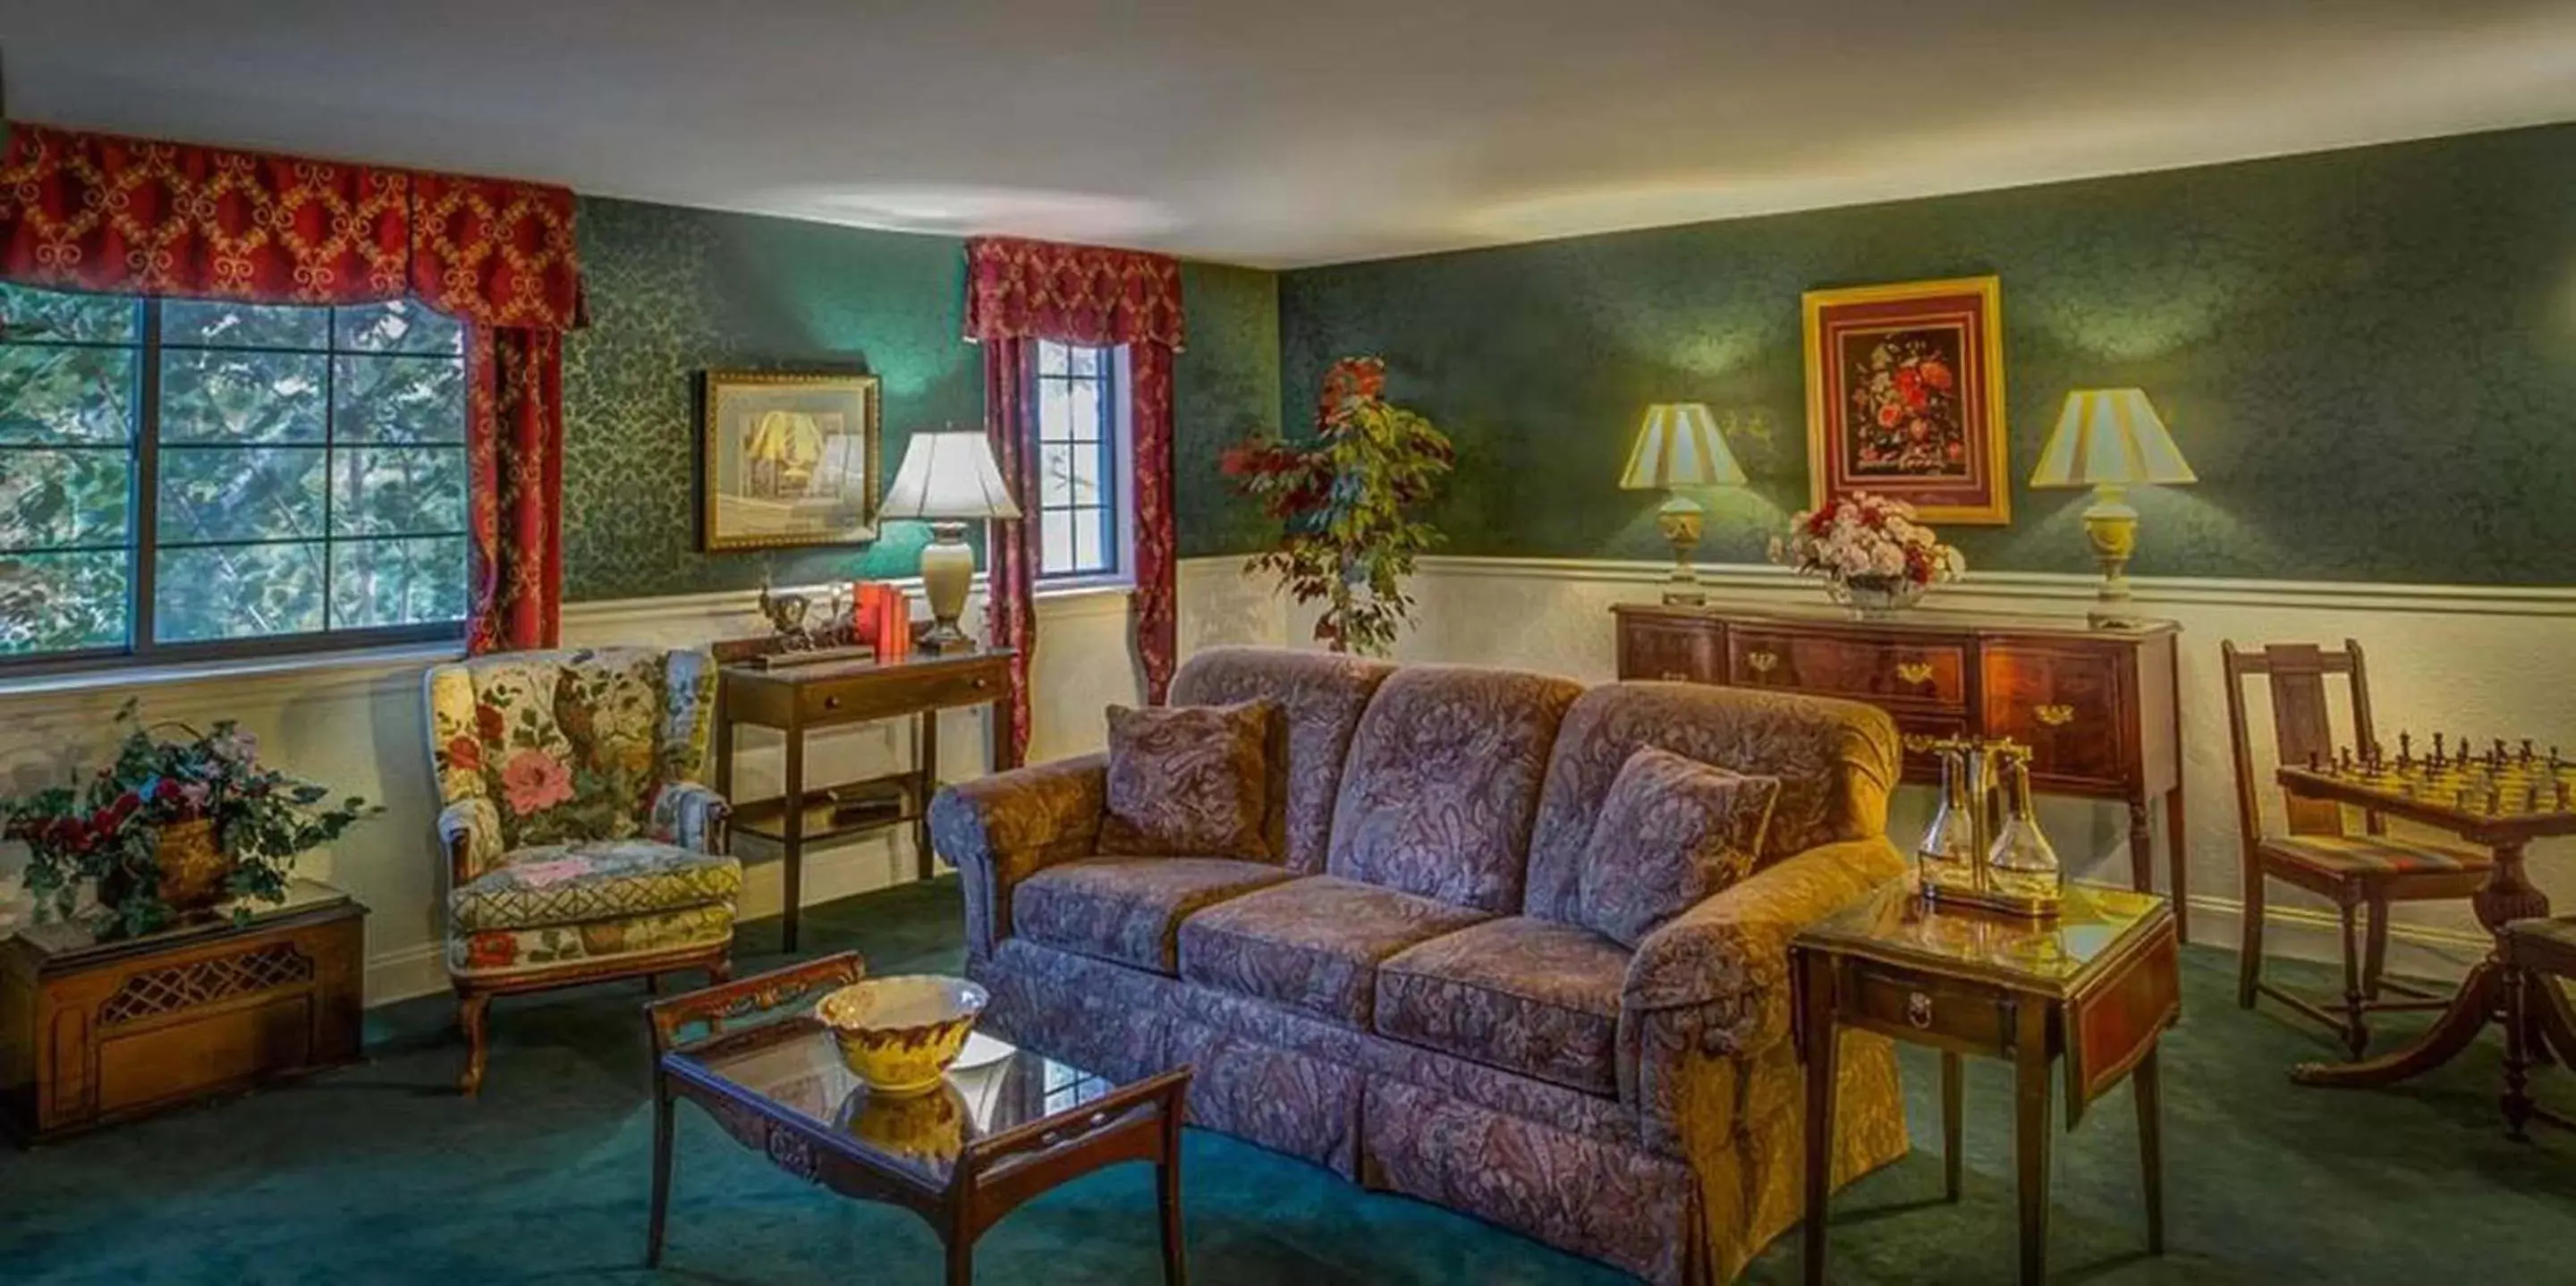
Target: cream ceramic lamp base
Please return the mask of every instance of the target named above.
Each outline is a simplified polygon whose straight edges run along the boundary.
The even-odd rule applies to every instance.
[[[965,540],[965,523],[943,520],[932,524],[933,541],[922,549],[920,567],[925,593],[934,622],[921,641],[924,647],[935,652],[971,647],[972,640],[958,625],[969,598],[975,555]]]

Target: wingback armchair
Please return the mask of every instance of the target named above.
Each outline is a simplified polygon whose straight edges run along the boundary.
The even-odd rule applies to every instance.
[[[470,1053],[460,1088],[475,1093],[486,1068],[486,1013],[494,996],[691,969],[727,978],[741,866],[725,853],[728,804],[704,784],[717,671],[712,657],[697,652],[617,648],[499,654],[431,668],[425,680],[431,751],[441,802],[436,831],[445,857],[446,959]]]

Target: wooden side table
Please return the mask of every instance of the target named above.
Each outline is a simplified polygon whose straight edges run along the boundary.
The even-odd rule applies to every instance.
[[[27,927],[0,946],[0,1124],[23,1142],[43,1141],[189,1100],[351,1062],[359,1058],[366,908],[338,889],[298,878],[280,906],[257,905],[247,927],[223,918],[134,939],[100,942],[76,926],[59,923]]]
[[[2157,1041],[2179,1016],[2178,937],[2171,907],[2161,896],[2070,886],[2061,918],[2044,922],[1926,906],[1905,883],[1893,883],[1799,934],[1793,942],[1800,1044],[1807,1071],[1805,1281],[1824,1282],[1838,1027],[1848,1026],[1941,1050],[1945,1193],[1954,1202],[1961,1191],[1962,1055],[2003,1058],[2014,1066],[2021,1282],[2045,1278],[2052,1063],[2063,1059],[2069,1130],[2092,1102],[2125,1077],[2132,1079],[2138,1119],[2149,1250],[2161,1254],[2163,1242],[2162,1169]]]
[[[797,950],[805,848],[908,823],[913,829],[917,879],[931,875],[933,856],[927,832],[927,805],[937,786],[939,711],[1004,701],[1010,689],[1010,650],[980,650],[960,653],[922,654],[892,662],[826,662],[770,668],[744,665],[722,666],[716,726],[716,789],[735,800],[731,828],[778,844],[784,865],[783,949]],[[904,716],[918,720],[917,762],[910,770],[862,780],[809,788],[804,770],[807,732]],[[774,728],[786,736],[782,795],[768,800],[740,801],[732,784],[736,731],[743,724]],[[903,791],[904,807],[897,813],[838,814],[838,793],[894,784]],[[996,769],[1014,766],[1003,736],[994,736],[992,763]]]

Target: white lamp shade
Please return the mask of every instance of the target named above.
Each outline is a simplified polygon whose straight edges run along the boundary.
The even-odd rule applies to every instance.
[[[2029,484],[2038,488],[2141,484],[2188,484],[2198,480],[2143,391],[2135,388],[2072,390]]]
[[[1620,484],[1623,489],[1651,489],[1744,485],[1748,480],[1729,451],[1708,407],[1702,403],[1656,404],[1648,408]]]
[[[979,431],[947,430],[914,433],[908,441],[906,453],[885,497],[881,515],[889,518],[935,520],[1014,519],[1022,516],[1003,479],[986,437]]]

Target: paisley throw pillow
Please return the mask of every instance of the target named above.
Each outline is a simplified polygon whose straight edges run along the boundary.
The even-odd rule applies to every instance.
[[[1606,795],[1582,859],[1577,906],[1580,923],[1633,949],[1659,926],[1751,872],[1781,784],[1776,777],[1739,774],[1649,746],[1628,757]]]
[[[1266,749],[1275,708],[1268,700],[1222,706],[1133,708],[1109,707],[1105,812],[1098,845],[1104,854],[1233,858],[1258,861],[1274,860],[1264,829],[1269,800]]]

